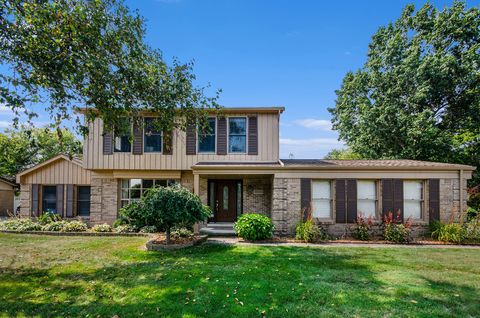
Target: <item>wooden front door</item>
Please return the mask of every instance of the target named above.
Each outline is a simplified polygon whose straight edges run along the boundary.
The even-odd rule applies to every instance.
[[[238,181],[234,180],[216,180],[215,183],[216,183],[215,204],[214,218],[216,222],[232,222],[236,221],[237,215],[237,193],[236,188]]]

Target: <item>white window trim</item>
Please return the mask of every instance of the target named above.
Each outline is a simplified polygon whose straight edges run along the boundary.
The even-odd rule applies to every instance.
[[[334,183],[332,179],[311,179],[310,182],[310,195],[311,199],[310,206],[312,217],[313,218],[319,222],[325,223],[329,223],[334,222],[334,206],[333,204],[335,195],[334,191],[335,191],[334,187]],[[313,193],[313,182],[315,182],[316,181],[325,181],[329,182],[330,188],[330,217],[314,217],[313,214],[313,200],[314,202]]]
[[[158,118],[149,116],[147,117],[143,117],[142,137],[142,154],[163,154],[163,147],[164,139],[163,141],[164,136],[163,135],[163,131],[160,132],[161,140],[161,147],[160,151],[145,151],[145,119],[150,118]],[[132,146],[132,152],[133,150],[133,144]]]
[[[247,154],[248,152],[248,117],[246,116],[230,116],[225,118],[227,118],[227,153],[230,154],[236,155],[237,154]],[[246,140],[245,138],[246,142],[245,152],[230,152],[230,128],[229,130],[230,122],[230,118],[244,118],[245,120],[246,125],[245,126],[246,130],[245,134]]]
[[[404,188],[405,181],[409,181],[420,182],[422,186],[420,205],[420,218],[414,218],[407,215],[406,216],[405,209],[405,198],[403,198],[403,205],[404,207],[403,216],[405,222],[409,217],[413,222],[417,222],[416,223],[425,221],[426,215],[425,210],[426,212],[426,202],[425,198],[426,192],[426,186],[427,180],[421,179],[404,179],[403,182],[403,186]]]
[[[200,151],[199,146],[200,141],[198,131],[196,133],[196,141],[197,139],[196,146],[196,150],[197,154],[216,154],[217,150],[217,139],[218,133],[217,135],[218,127],[218,122],[217,117],[215,117],[211,116],[213,117],[208,117],[209,119],[213,118],[215,121],[215,135],[214,148],[216,148],[212,151]]]
[[[380,207],[379,209],[379,194],[380,196],[379,180],[377,179],[356,179],[357,187],[357,216],[359,215],[358,206],[359,199],[358,196],[358,185],[359,181],[373,181],[375,185],[375,210],[373,215],[372,215],[375,220],[377,220],[379,216],[380,212],[379,214]],[[363,216],[368,218],[368,216],[364,215]]]

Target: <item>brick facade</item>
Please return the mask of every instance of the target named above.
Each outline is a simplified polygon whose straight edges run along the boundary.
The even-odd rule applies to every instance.
[[[31,216],[31,199],[32,201],[31,194],[31,185],[29,184],[21,184],[20,187],[20,216],[24,217],[28,217]]]
[[[290,235],[294,233],[294,229],[301,217],[300,190],[300,179],[286,178],[274,178],[272,186],[272,208],[271,217],[274,224],[276,234],[281,235]]]
[[[119,204],[118,200],[119,194],[119,190],[118,179],[110,178],[92,178],[91,183],[91,197],[90,220],[91,225],[107,223],[112,224],[117,219],[118,215]]]
[[[257,213],[266,215],[271,217],[271,204],[272,182],[271,178],[243,178],[243,213]]]

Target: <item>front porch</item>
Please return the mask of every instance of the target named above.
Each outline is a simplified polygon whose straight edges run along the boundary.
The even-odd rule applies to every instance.
[[[257,213],[271,216],[273,175],[253,175],[233,174],[227,175],[209,174],[207,175],[194,175],[198,186],[194,186],[194,188],[204,204],[208,205],[213,210],[213,216],[205,223],[200,225],[201,232],[205,234],[234,234],[233,224],[242,213]]]

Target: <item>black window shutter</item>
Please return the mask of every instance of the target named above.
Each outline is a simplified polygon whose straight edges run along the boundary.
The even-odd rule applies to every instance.
[[[301,199],[301,208],[303,220],[305,221],[309,215],[310,214],[312,213],[311,208],[311,179],[303,178],[299,181],[301,181]]]
[[[253,116],[248,118],[248,155],[258,155],[258,120],[256,116]]]
[[[66,217],[73,217],[74,215],[74,185],[69,184],[67,185],[66,186]]]
[[[186,128],[186,154],[189,155],[195,155],[196,153],[196,125],[194,124],[188,124]]]
[[[39,188],[40,188],[38,184],[32,184],[31,187],[31,215],[32,217],[36,217],[40,215],[39,210]]]
[[[357,214],[357,181],[354,179],[348,179],[347,181],[346,179],[347,205],[347,223],[354,223],[356,222]]]
[[[430,179],[429,182],[429,220],[430,222],[435,221],[439,221],[440,219],[440,188],[439,179]]]
[[[217,155],[226,155],[227,153],[227,122],[225,117],[219,117],[217,123]]]
[[[382,179],[382,218],[390,213],[395,214],[394,207],[394,200],[393,187],[394,187],[393,183],[393,179]]]
[[[143,131],[142,118],[134,118],[133,123],[133,135],[134,139],[133,142],[132,153],[136,155],[140,155],[143,154]]]
[[[401,179],[394,179],[393,183],[394,185],[394,191],[393,196],[394,200],[393,205],[394,203],[394,209],[393,214],[394,212],[394,217],[397,217],[397,214],[400,213],[400,219],[403,223],[404,208],[402,207],[404,206],[403,201],[403,180]]]
[[[113,132],[108,132],[104,131],[103,136],[103,154],[106,155],[112,155],[113,153]]]
[[[172,151],[173,145],[172,147],[173,141],[173,134],[170,130],[170,132],[164,131],[163,134],[162,143],[163,141],[162,149],[162,153],[165,155],[170,155],[174,152]]]
[[[347,209],[346,194],[347,193],[346,180],[344,179],[337,179],[335,182],[336,191],[335,192],[335,196],[336,218],[336,223],[346,223],[347,219],[346,217],[347,213]]]
[[[64,203],[64,185],[62,184],[56,186],[56,192],[57,210],[57,214],[60,214],[58,215],[63,216],[63,211],[64,211],[63,207]]]

